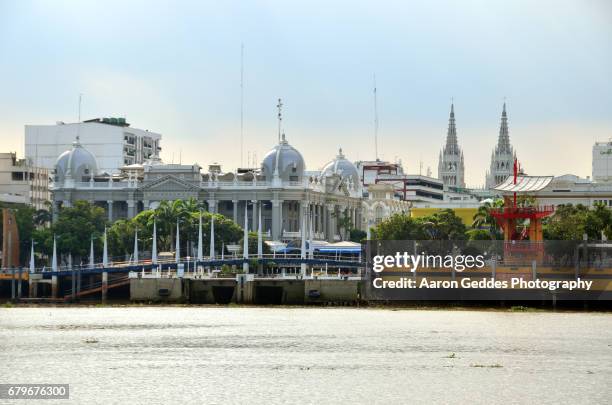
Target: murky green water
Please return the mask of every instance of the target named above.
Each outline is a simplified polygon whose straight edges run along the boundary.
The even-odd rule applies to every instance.
[[[594,313],[530,313],[364,309],[177,307],[129,307],[121,308],[0,308],[0,383],[70,383],[72,402],[92,404],[125,403],[148,404],[199,403],[208,404],[243,403],[378,403],[382,404],[405,403],[609,403],[612,396],[612,314]]]

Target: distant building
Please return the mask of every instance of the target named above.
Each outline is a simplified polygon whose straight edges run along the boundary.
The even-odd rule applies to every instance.
[[[593,147],[592,158],[592,177],[595,182],[607,182],[612,181],[612,140],[607,142],[596,142]]]
[[[53,170],[59,155],[70,148],[77,135],[82,145],[95,156],[100,172],[117,173],[121,167],[133,164],[141,164],[148,159],[158,157],[161,149],[160,143],[161,134],[131,127],[124,118],[99,118],[77,123],[67,123],[59,122],[54,125],[25,125],[25,155],[27,160],[35,165]]]
[[[47,208],[46,203],[50,201],[49,182],[49,178],[50,174],[48,169],[30,165],[25,159],[17,159],[16,153],[8,152],[10,153],[0,153],[0,201],[14,203],[27,204],[31,205],[37,209],[43,209]]]
[[[507,177],[513,174],[513,166],[516,155],[510,142],[507,116],[506,109],[506,105],[504,102],[499,133],[498,142],[491,155],[491,161],[490,168],[486,174],[486,188],[490,189],[506,180]]]
[[[464,159],[463,153],[458,144],[454,110],[454,106],[452,103],[446,139],[446,144],[440,152],[438,170],[438,179],[442,180],[444,185],[451,186],[465,187],[464,172],[465,172]]]
[[[395,196],[393,185],[381,183],[368,186],[368,196],[362,201],[362,209],[363,211],[361,229],[366,230],[377,225],[384,220],[395,214],[408,214],[411,206],[409,202],[401,200]]]
[[[575,175],[567,174],[562,176],[554,177],[549,185],[533,194],[538,199],[538,203],[544,205],[553,205],[570,204],[574,205],[581,204],[588,207],[592,207],[597,203],[602,203],[608,207],[612,207],[612,183],[600,182],[595,182],[588,178],[581,178]]]

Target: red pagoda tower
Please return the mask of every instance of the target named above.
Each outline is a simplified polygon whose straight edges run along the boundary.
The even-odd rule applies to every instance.
[[[491,213],[503,230],[504,234],[504,262],[532,260],[541,261],[544,254],[542,219],[554,213],[554,207],[546,205],[540,206],[536,204],[530,205],[517,205],[517,195],[529,195],[546,187],[552,180],[553,176],[527,176],[519,173],[518,160],[514,159],[514,176],[509,176],[504,182],[495,186],[494,190],[501,192],[504,196],[504,207],[493,209]],[[519,221],[523,225],[516,225]]]

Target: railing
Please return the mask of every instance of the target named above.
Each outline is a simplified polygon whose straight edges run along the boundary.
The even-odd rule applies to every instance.
[[[361,255],[349,254],[338,254],[314,252],[311,258],[307,249],[304,259],[300,253],[267,253],[260,256],[257,253],[249,254],[247,259],[248,261],[260,259],[270,261],[276,259],[286,259],[299,261],[306,260],[326,260],[331,262],[352,263],[360,263],[362,258]],[[115,269],[132,267],[149,266],[153,264],[152,259],[148,258],[136,262],[132,261],[109,261],[106,267],[103,263],[95,263],[92,268],[89,264],[77,265],[64,265],[58,266],[57,271],[62,272],[76,272],[106,269]],[[200,265],[205,266],[221,264],[228,262],[244,261],[244,256],[241,253],[224,255],[223,260],[219,254],[213,258],[205,255],[201,261],[191,256],[184,256],[180,258],[179,263]],[[175,264],[177,259],[173,258],[158,258],[156,265],[162,265]],[[34,272],[43,274],[53,272],[52,267],[36,267]],[[17,275],[18,269],[14,269],[0,268],[0,274],[12,274],[13,270]],[[23,274],[29,272],[29,268],[21,268]]]
[[[554,210],[554,205],[541,205],[543,206],[515,207],[507,207],[495,208],[491,209],[491,214],[497,216],[523,216],[546,215],[551,214]]]

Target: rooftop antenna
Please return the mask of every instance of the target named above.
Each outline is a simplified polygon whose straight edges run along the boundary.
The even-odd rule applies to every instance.
[[[373,78],[373,85],[374,107],[374,130],[375,156],[377,161],[379,160],[378,151],[378,125],[379,127],[378,121],[377,98],[376,76],[374,73]]]
[[[79,93],[79,97],[78,112],[78,121],[80,124],[81,120],[81,111],[82,99],[83,93]]]
[[[244,143],[243,127],[244,107],[244,83],[243,79],[244,65],[244,45],[242,42],[241,47],[241,56],[240,79],[240,163],[243,167]]]
[[[423,166],[422,155],[420,155],[419,162],[419,175],[422,175],[422,170]]]
[[[179,164],[182,164],[182,148],[180,148],[179,151]]]
[[[278,107],[278,142],[280,145],[281,137],[281,133],[282,113],[282,109],[283,105],[280,97],[278,100],[277,109]]]
[[[79,93],[78,113],[78,117],[77,132],[76,139],[78,143],[80,141],[80,137],[81,117],[81,113],[82,101],[82,97],[83,93]]]

